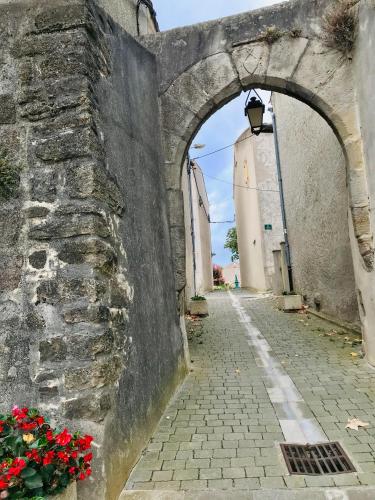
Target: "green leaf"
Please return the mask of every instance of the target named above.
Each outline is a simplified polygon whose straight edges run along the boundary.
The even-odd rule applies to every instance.
[[[44,492],[43,488],[39,488],[32,491],[32,498],[38,498],[42,497],[43,499]]]
[[[23,470],[20,475],[21,475],[22,478],[29,478],[35,476],[36,472],[37,474],[36,470],[30,467],[28,467],[24,469]]]
[[[71,479],[69,475],[70,474],[64,473],[60,476],[60,482],[59,480],[60,485],[65,487],[69,484]]]
[[[43,482],[41,477],[39,474],[35,474],[34,476],[25,480],[25,484],[28,489],[34,489],[43,487]]]
[[[26,495],[25,491],[18,491],[16,492],[11,492],[11,496],[9,497],[13,500],[14,499],[23,499],[28,498],[24,496]]]
[[[51,478],[55,471],[55,467],[53,464],[49,464],[45,466],[44,466],[40,469],[40,473],[44,481],[47,482]]]
[[[40,447],[45,446],[48,444],[48,441],[45,435],[41,437],[38,441]]]

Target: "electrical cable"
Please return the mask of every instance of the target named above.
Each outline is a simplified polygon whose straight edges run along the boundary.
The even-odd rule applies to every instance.
[[[257,188],[246,186],[235,184],[232,182],[217,178],[209,175],[205,173],[203,173],[204,176],[229,185],[236,187],[250,190],[254,190],[262,192],[266,192],[279,193],[279,190],[265,189]]]
[[[209,223],[214,224],[231,224],[235,223],[235,220],[231,220],[233,221],[212,221]]]
[[[250,138],[254,135],[252,134],[240,140],[239,140],[234,143],[211,152],[197,157],[191,158],[192,161],[207,157],[222,151],[230,148],[237,144],[249,139]]]

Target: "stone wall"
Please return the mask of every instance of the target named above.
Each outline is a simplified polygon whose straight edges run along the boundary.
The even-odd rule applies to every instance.
[[[39,1],[0,6],[1,65],[0,70],[0,194],[0,223],[2,234],[0,246],[0,305],[1,317],[0,354],[1,410],[7,410],[14,404],[34,404],[56,421],[91,432],[96,440],[93,479],[81,485],[80,498],[116,498],[171,395],[185,372],[182,340],[176,313],[177,309],[161,162],[155,58],[143,48],[102,11],[86,0]]]
[[[358,308],[348,223],[348,193],[346,183],[346,170],[345,159],[340,144],[328,124],[314,111],[303,103],[280,94],[273,94],[273,102],[277,123],[287,222],[295,288],[297,292],[305,296],[308,304],[312,307],[335,318],[351,322],[358,322]]]

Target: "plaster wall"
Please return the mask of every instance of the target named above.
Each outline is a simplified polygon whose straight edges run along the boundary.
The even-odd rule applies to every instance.
[[[282,229],[279,198],[276,173],[275,156],[273,137],[273,133],[264,133],[258,136],[252,136],[249,128],[239,137],[234,148],[234,198],[236,214],[236,220],[242,282],[241,286],[264,291],[272,287],[272,278],[274,271],[274,264],[272,251],[278,249],[282,238]],[[265,230],[265,224],[272,224],[272,231]]]
[[[211,230],[208,218],[209,214],[209,202],[206,190],[203,173],[198,164],[194,163],[191,172],[192,208],[195,244],[196,274],[196,294],[201,295],[212,290],[213,286],[212,261]],[[189,189],[189,179],[187,173],[187,167],[182,170],[181,188],[183,193],[184,203],[185,235],[186,257],[186,278],[185,297],[187,306],[194,293],[193,254],[191,212]]]
[[[301,102],[279,94],[273,94],[273,101],[277,124],[285,201],[286,215],[292,262],[295,290],[305,296],[308,304],[315,309],[314,299],[320,301],[320,311],[332,317],[351,322],[357,322],[359,318],[348,223],[348,192],[346,182],[346,165],[342,149],[329,125],[314,111]]]
[[[211,234],[211,230],[209,218],[209,202],[206,189],[203,173],[198,164],[194,163],[192,170],[192,179],[193,211],[196,224],[197,238],[196,243],[197,265],[197,293],[202,294],[213,289],[212,255]]]
[[[241,276],[240,264],[236,262],[234,262],[223,267],[223,276],[226,284],[227,283],[228,283],[233,286],[235,285],[235,277],[237,276],[240,286],[242,285]]]
[[[194,269],[193,249],[192,236],[191,209],[189,190],[189,178],[187,172],[187,163],[185,163],[181,175],[181,188],[183,195],[184,211],[185,233],[185,255],[186,283],[184,293],[185,310],[188,308],[190,298],[195,294],[193,277]]]
[[[165,185],[161,167],[162,162],[158,106],[155,58],[141,47],[133,38],[118,28],[110,36],[112,63],[111,77],[98,82],[97,92],[108,171],[116,178],[127,207],[127,214],[117,228],[126,258],[126,278],[132,285],[134,292],[133,299],[128,311],[128,323],[126,334],[132,341],[126,364],[119,380],[113,417],[107,421],[108,442],[107,467],[110,472],[109,481],[114,491],[122,486],[121,482],[146,443],[164,408],[185,372],[182,334],[180,328],[174,291],[175,285],[171,264],[172,260],[167,213]]]
[[[375,171],[374,167],[375,149],[374,111],[375,99],[373,91],[375,83],[374,51],[375,47],[375,0],[362,0],[359,4],[359,26],[354,55],[354,68],[356,99],[359,113],[357,118],[360,125],[363,143],[363,153],[366,165],[367,183],[369,192],[371,227],[374,228],[375,220],[374,209],[375,201]],[[358,257],[358,252],[355,247],[353,251],[355,259],[354,269],[356,277],[358,301],[367,358],[371,364],[375,366],[375,339],[373,326],[375,322],[375,286],[374,273],[366,272]],[[352,242],[357,234],[350,219],[349,225]]]

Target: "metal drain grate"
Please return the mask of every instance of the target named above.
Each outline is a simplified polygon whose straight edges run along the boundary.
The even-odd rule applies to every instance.
[[[288,469],[290,474],[316,475],[339,474],[351,472],[355,472],[356,470],[341,446],[337,441],[333,443],[325,443],[314,445],[284,444],[280,444]]]

